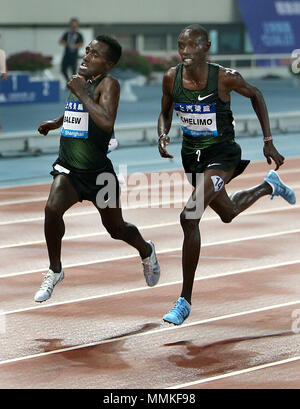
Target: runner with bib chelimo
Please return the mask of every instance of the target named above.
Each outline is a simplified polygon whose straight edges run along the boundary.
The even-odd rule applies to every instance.
[[[167,322],[177,325],[181,325],[190,314],[192,293],[195,273],[199,259],[201,243],[199,223],[206,207],[210,206],[220,217],[223,222],[229,223],[239,214],[265,195],[280,196],[292,205],[296,202],[294,192],[282,182],[276,172],[284,162],[284,157],[278,152],[273,143],[267,108],[261,92],[243,79],[237,71],[207,62],[207,53],[211,46],[207,32],[202,26],[196,24],[186,27],[180,34],[178,40],[178,52],[183,62],[165,72],[163,83],[162,107],[158,122],[158,147],[161,157],[172,158],[166,149],[170,141],[168,134],[171,128],[173,109],[174,108],[181,124],[183,133],[182,152],[182,161],[185,172],[194,189],[192,195],[180,216],[180,220],[184,235],[182,254],[183,282],[181,294],[174,307],[162,318]],[[241,148],[235,141],[233,118],[230,106],[230,94],[232,90],[250,99],[254,110],[260,123],[263,135],[263,152],[269,164],[275,161],[275,171],[271,170],[260,184],[247,190],[239,191],[229,197],[224,186],[245,170],[250,161],[241,159]]]

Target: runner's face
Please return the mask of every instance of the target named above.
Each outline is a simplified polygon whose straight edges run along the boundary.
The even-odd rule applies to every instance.
[[[203,62],[205,60],[206,54],[210,47],[210,42],[207,42],[203,36],[198,31],[185,30],[179,35],[178,42],[178,52],[180,56],[185,67],[196,66],[199,62]]]
[[[88,79],[89,79],[98,75],[106,73],[113,67],[113,63],[108,60],[107,53],[109,46],[105,43],[94,40],[86,47],[86,51],[81,64],[79,68],[78,73]]]

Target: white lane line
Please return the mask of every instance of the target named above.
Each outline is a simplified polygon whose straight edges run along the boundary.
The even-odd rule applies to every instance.
[[[46,201],[48,199],[49,196],[28,198],[13,200],[2,202],[0,202],[0,206],[4,206],[17,204]],[[254,177],[261,177],[266,175],[266,171],[262,172],[259,172],[239,175],[239,180],[248,179]],[[149,183],[146,187],[140,186],[127,186],[128,192],[139,190],[149,190]],[[295,168],[295,169],[280,170],[279,175],[292,174],[299,173],[300,170]],[[170,174],[175,173],[180,173],[181,176],[184,176],[182,169],[174,169],[170,170],[155,172],[151,172],[154,173],[166,173]],[[185,177],[184,182],[184,186],[190,187]],[[182,181],[181,183],[175,181],[174,186],[178,186],[182,185]],[[150,186],[152,188],[156,188],[162,185],[155,184]],[[298,188],[298,185],[292,186],[294,185],[288,185],[291,187]],[[151,181],[151,174],[147,173],[145,174],[150,176],[149,180]],[[129,178],[132,174],[128,174]],[[0,197],[1,195],[1,187],[0,189]],[[31,184],[26,186],[32,186]]]
[[[184,200],[179,200],[173,201],[175,200],[161,201],[154,202],[148,201],[135,206],[122,206],[122,211],[133,210],[147,208],[153,209],[162,207],[162,206],[181,205],[182,208],[186,201]],[[24,219],[10,220],[0,222],[0,226],[4,225],[8,225],[15,224],[31,222],[42,221],[44,220],[44,216],[38,216],[36,217],[28,218]],[[96,209],[88,209],[90,210],[74,212],[70,211],[65,213],[64,217],[75,217],[88,215],[95,214],[100,214]],[[185,199],[188,200],[188,195]],[[180,206],[178,206],[179,210]]]
[[[70,351],[82,349],[100,345],[134,338],[139,337],[146,335],[151,335],[175,330],[179,330],[183,328],[191,327],[195,326],[228,319],[271,310],[276,309],[283,308],[300,304],[299,300],[278,304],[271,305],[254,309],[224,315],[207,319],[201,320],[195,322],[183,324],[180,327],[176,326],[170,326],[144,332],[122,336],[105,339],[101,341],[74,346],[41,353],[34,354],[16,358],[0,361],[0,365],[3,365],[26,360],[43,357],[56,354],[63,353]]]
[[[44,196],[46,197],[31,198],[25,199],[13,200],[4,202],[0,202],[0,206],[5,206],[10,205],[21,204],[25,203],[24,204],[33,202],[37,202],[46,201],[48,198],[48,196]],[[1,190],[0,192],[1,194]]]
[[[254,210],[247,210],[240,214],[239,217],[246,215],[254,214],[265,213],[289,210],[295,210],[300,208],[300,205],[292,205],[294,206],[289,205],[285,206],[268,209]],[[35,217],[29,218],[24,219],[10,220],[0,222],[0,226],[27,223],[42,221],[44,221],[44,216],[39,216]],[[91,210],[81,211],[68,212],[63,216],[66,218],[86,216],[94,214],[99,214],[96,209],[89,209]],[[185,203],[181,200],[176,201],[166,201],[162,203],[157,203],[157,205],[176,205],[182,204],[182,208]],[[147,209],[142,205],[138,206],[140,207],[135,206],[129,207],[122,207],[122,211],[133,210],[143,208]],[[219,216],[209,217],[204,216],[202,220],[215,220],[219,219]],[[180,209],[179,206],[174,209]],[[151,206],[150,209],[154,208],[154,206]]]
[[[115,296],[124,295],[130,293],[144,291],[149,291],[154,289],[146,286],[130,289],[124,290],[98,295],[68,300],[55,303],[51,303],[41,304],[31,307],[7,311],[1,313],[8,315],[37,310],[35,309],[40,309],[59,306],[68,304],[75,303],[83,302],[92,300]],[[251,273],[256,271],[272,269],[280,267],[284,267],[300,263],[300,258],[299,260],[277,263],[262,266],[262,265],[250,268],[246,268],[235,271],[216,274],[206,275],[208,276],[195,277],[195,282],[198,281],[207,280],[237,275],[242,274]],[[178,285],[182,283],[182,280],[155,285],[155,289],[175,285]]]
[[[243,179],[247,179],[253,177],[259,177],[266,176],[266,175],[268,172],[268,170],[265,171],[249,173],[244,173],[240,175],[239,175],[237,180]],[[298,168],[294,168],[296,169],[284,169],[277,171],[278,175],[283,175],[296,174],[300,172],[300,169]]]
[[[285,364],[293,362],[300,360],[300,356],[295,356],[297,357],[293,357],[277,361],[275,361],[268,363],[236,371],[234,371],[220,375],[210,377],[201,379],[197,381],[187,383],[173,386],[165,389],[181,389],[187,387],[195,386],[201,384],[219,380],[252,372],[259,370]]]
[[[264,234],[232,239],[213,242],[207,243],[203,243],[201,248],[220,245],[251,240],[255,240],[262,239],[270,237],[274,237],[291,234],[299,233],[300,229],[294,229],[292,230],[282,231]],[[83,262],[64,265],[64,269],[101,263],[129,259],[139,257],[135,254],[130,254],[132,255],[127,255],[118,257],[114,257],[103,259],[98,259],[90,261]],[[0,278],[4,278],[17,276],[36,273],[45,271],[45,269],[35,269],[37,270],[32,270],[21,272],[8,274],[0,276]],[[157,250],[156,253],[159,254],[168,254],[166,253],[181,251],[183,247],[168,248],[163,250]]]
[[[293,206],[278,207],[273,209],[264,209],[248,211],[247,210],[239,215],[238,218],[242,217],[254,215],[264,214],[289,210],[298,210],[300,207],[300,205],[295,205]],[[28,242],[30,241],[8,244],[4,245],[0,245],[0,250],[3,249],[19,247],[45,244],[45,239]],[[93,237],[98,236],[109,235],[106,231],[99,232],[80,234],[70,236],[66,235],[62,240],[75,240],[83,238]],[[173,222],[163,223],[159,223],[151,225],[139,226],[139,229],[148,229],[173,226],[179,224],[178,219]],[[204,217],[201,222],[208,221],[220,220],[220,216],[214,216],[208,217]],[[183,203],[181,202],[168,202],[168,204],[177,203]],[[81,216],[86,213],[80,213]],[[101,227],[101,223],[99,219],[99,224]],[[43,220],[43,218],[40,219]]]
[[[63,237],[63,241],[74,240],[91,237],[110,235],[105,231],[102,231],[98,232],[74,235],[70,236]],[[6,245],[2,245],[0,246],[0,250],[3,249],[13,248],[18,247],[22,247],[34,245],[38,245],[45,244],[45,240],[36,240],[38,241],[25,242],[17,243]],[[152,229],[163,227],[168,227],[174,225],[179,224],[178,220],[177,222],[164,223],[160,223],[151,225],[140,226],[139,228],[140,230],[145,229]],[[101,223],[99,220],[99,224]]]
[[[122,192],[126,192],[128,195],[132,192],[139,191],[145,191],[149,190],[150,185],[152,190],[158,188],[158,192],[165,186],[169,187],[170,185],[166,183],[164,183],[163,179],[161,183],[155,183],[151,184],[151,176],[148,182],[145,186],[141,185],[136,186],[136,185],[131,186],[126,185],[126,187],[122,189]],[[0,206],[2,206],[26,203],[44,201],[48,200],[48,195],[43,197],[39,197],[30,199],[31,198],[25,199],[20,199],[3,202],[0,202]],[[178,187],[184,187],[187,189],[192,190],[191,186],[185,177],[183,180],[172,182],[171,181],[171,186]],[[183,172],[176,171],[173,173],[180,173],[181,178],[185,176]],[[157,173],[165,173],[164,171]],[[0,196],[1,194],[1,188],[0,190]]]

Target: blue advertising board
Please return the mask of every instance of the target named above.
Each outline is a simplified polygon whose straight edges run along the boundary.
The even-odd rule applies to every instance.
[[[239,7],[255,53],[260,53],[264,54],[271,53],[290,53],[294,50],[300,48],[300,0],[238,0]]]
[[[7,81],[0,81],[0,105],[20,103],[32,103],[55,102],[59,102],[60,98],[60,88],[59,81],[53,80],[38,80],[31,78],[29,74],[11,74]]]

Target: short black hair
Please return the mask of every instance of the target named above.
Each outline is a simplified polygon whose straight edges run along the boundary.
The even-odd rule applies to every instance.
[[[71,24],[73,22],[77,22],[79,25],[79,21],[78,18],[74,17],[70,19],[69,23]]]
[[[100,35],[96,37],[97,42],[98,41],[106,44],[109,46],[107,55],[110,61],[116,64],[119,60],[121,56],[122,52],[122,48],[118,41],[115,39],[109,36],[105,35]]]
[[[182,31],[183,32],[187,30],[191,30],[193,32],[198,32],[204,39],[207,43],[209,41],[208,34],[207,30],[202,26],[200,24],[196,23],[197,24],[192,24],[184,28]]]

